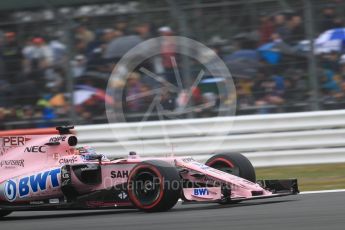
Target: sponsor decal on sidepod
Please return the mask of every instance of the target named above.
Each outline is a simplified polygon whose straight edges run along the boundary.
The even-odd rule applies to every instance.
[[[8,136],[10,137],[6,137],[0,138],[0,145],[4,147],[15,147],[24,146],[27,140],[28,141],[31,139],[26,138],[23,136]]]
[[[77,156],[73,156],[72,158],[63,158],[59,159],[59,164],[63,165],[66,164],[73,164],[78,161],[78,160]]]
[[[8,180],[5,184],[4,194],[7,200],[11,202],[16,200],[18,194],[20,198],[28,196],[31,193],[29,192],[36,193],[47,190],[47,183],[49,179],[51,184],[52,188],[55,188],[59,186],[59,183],[58,176],[61,172],[61,168],[56,168],[58,169],[55,169],[36,174],[26,177],[21,178],[18,183],[16,181],[12,180]]]
[[[128,178],[129,175],[129,171],[125,170],[121,170],[123,171],[111,171],[111,178]]]
[[[18,147],[24,146],[25,145],[27,141],[32,140],[23,136],[10,136],[8,137],[4,137],[0,138],[0,155],[2,156],[6,154],[7,152],[13,148]]]
[[[24,159],[20,159],[22,160],[2,160],[0,163],[0,167],[3,168],[1,167],[10,168],[16,168],[17,166],[20,167],[24,167]]]
[[[32,146],[30,147],[26,147],[24,151],[24,152],[33,153],[46,153],[46,146]]]
[[[51,137],[49,140],[50,143],[55,142],[65,141],[67,137],[65,136],[58,136],[54,137]]]

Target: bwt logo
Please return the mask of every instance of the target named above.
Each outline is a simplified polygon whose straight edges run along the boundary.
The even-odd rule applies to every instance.
[[[47,188],[47,183],[49,180],[52,187],[53,188],[59,187],[59,183],[58,176],[61,172],[60,168],[48,171],[27,177],[24,177],[20,179],[18,185],[15,181],[11,180],[8,180],[5,185],[5,189],[4,194],[8,201],[14,201],[17,197],[18,193],[20,198],[28,196],[31,193],[29,192],[36,193],[41,191],[45,191]]]
[[[194,188],[194,192],[193,195],[198,196],[202,196],[209,195],[209,192],[207,188],[196,188],[195,190]]]
[[[9,136],[11,137],[6,137],[0,138],[0,145],[4,147],[15,147],[24,146],[27,140],[31,140],[26,138],[22,136]]]

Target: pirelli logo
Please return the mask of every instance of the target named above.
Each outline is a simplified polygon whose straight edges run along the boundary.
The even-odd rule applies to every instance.
[[[23,136],[10,136],[8,137],[4,137],[0,138],[0,146],[5,147],[15,147],[24,146],[26,142],[27,141],[31,139],[26,138]]]

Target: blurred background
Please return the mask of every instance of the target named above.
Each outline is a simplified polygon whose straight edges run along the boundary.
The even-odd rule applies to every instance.
[[[214,50],[224,61],[231,71],[237,90],[237,114],[263,114],[320,110],[345,109],[345,17],[345,0],[197,0],[139,0],[135,1],[109,0],[1,0],[0,8],[0,129],[47,127],[69,123],[76,124],[88,124],[107,123],[104,105],[118,103],[108,96],[105,91],[112,70],[125,53],[140,42],[159,36],[165,37],[160,47],[164,53],[153,63],[147,64],[147,68],[174,84],[172,56],[177,62],[176,67],[187,68],[188,72],[181,70],[184,84],[191,84],[198,73],[197,63],[190,63],[176,54],[176,47],[171,36],[185,36],[201,42]],[[211,80],[204,79],[193,91],[193,101],[195,105],[207,103],[213,105],[192,111],[186,116],[176,116],[176,118],[207,117],[217,114],[220,93],[215,91]],[[127,95],[149,92],[157,86],[138,72],[131,75],[128,82],[116,82],[115,87],[124,88]],[[128,121],[141,121],[152,99],[145,97],[124,103]],[[161,103],[167,111],[176,111],[185,106],[183,92],[162,95]],[[156,120],[158,116],[152,116],[148,120]]]

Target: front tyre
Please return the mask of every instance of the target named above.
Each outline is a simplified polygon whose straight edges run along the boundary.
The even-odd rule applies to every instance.
[[[181,193],[181,182],[179,174],[175,167],[166,162],[157,160],[151,160],[149,161],[145,161],[138,164],[132,169],[128,179],[128,191],[129,197],[135,206],[141,210],[149,212],[165,211],[171,209],[177,202]]]
[[[208,160],[207,159],[206,165],[219,170],[233,175],[238,176],[254,183],[256,182],[256,175],[255,170],[250,161],[246,157],[239,153],[226,153],[222,154],[217,154],[212,157]],[[222,204],[232,204],[240,202],[238,201],[231,201],[231,192],[226,186],[221,190],[225,198],[218,203]]]
[[[225,153],[223,154],[217,154],[212,157],[208,160],[207,159],[206,165],[217,169],[240,177],[250,181],[254,183],[256,183],[256,175],[255,170],[253,166],[249,160],[243,155],[239,153]]]
[[[0,218],[10,215],[12,212],[13,211],[9,211],[1,210],[0,213]]]

